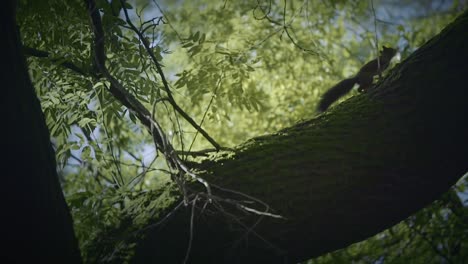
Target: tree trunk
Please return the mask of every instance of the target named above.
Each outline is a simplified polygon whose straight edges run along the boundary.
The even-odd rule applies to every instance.
[[[292,263],[312,258],[362,240],[394,225],[435,200],[459,179],[468,169],[468,11],[462,16],[391,71],[384,80],[367,93],[352,98],[318,117],[272,135],[255,138],[238,147],[234,155],[213,157],[200,165],[206,179],[230,189],[240,191],[264,201],[286,219],[263,217],[257,224],[258,216],[237,211],[232,207],[223,204],[224,214],[211,203],[203,212],[197,209],[193,229],[193,239],[189,263]],[[139,263],[181,263],[185,256],[189,238],[190,206],[179,211],[164,224],[150,231],[146,240],[140,243],[134,262]],[[242,196],[214,189],[214,194],[245,200]],[[227,213],[235,214],[238,218],[229,217]],[[249,205],[261,210],[259,205]]]
[[[3,4],[1,11],[1,30],[0,34],[6,44],[2,52],[2,75],[3,95],[1,104],[4,108],[3,112],[7,119],[3,121],[2,130],[8,132],[4,139],[4,155],[2,159],[5,163],[2,178],[2,211],[3,229],[1,233],[4,243],[0,252],[2,261],[6,263],[35,263],[81,263],[81,257],[73,231],[72,220],[65,202],[57,176],[55,158],[51,145],[49,135],[41,109],[29,77],[24,57],[21,52],[21,45],[15,22],[15,1],[10,0]]]

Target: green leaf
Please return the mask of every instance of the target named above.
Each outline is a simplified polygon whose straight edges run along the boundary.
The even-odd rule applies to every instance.
[[[198,41],[200,36],[200,32],[198,31],[191,37],[193,38],[191,38],[193,42],[197,42]]]
[[[183,45],[182,46],[183,48],[187,48],[192,46],[195,44],[191,42],[188,42]]]
[[[198,46],[195,46],[188,50],[190,51],[187,52],[191,53],[191,55],[192,57],[199,53],[202,49],[202,46],[200,45],[196,45]]]
[[[91,147],[88,145],[84,147],[81,152],[81,156],[82,160],[89,160],[91,155]]]
[[[96,121],[94,119],[88,118],[84,117],[86,118],[81,119],[78,123],[78,124],[80,127],[84,127],[88,124],[90,123],[94,125],[96,124]]]
[[[204,32],[201,36],[201,37],[198,42],[199,44],[203,44],[204,43],[206,38],[206,34]]]

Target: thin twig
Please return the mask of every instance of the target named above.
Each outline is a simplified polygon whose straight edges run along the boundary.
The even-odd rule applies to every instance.
[[[201,127],[203,124],[207,114],[213,102],[216,95],[217,95],[217,91],[218,89],[221,85],[222,80],[224,76],[224,71],[222,75],[219,79],[216,85],[215,89],[208,105],[209,106],[207,106],[201,121],[200,122],[199,126]],[[189,147],[188,151],[190,152],[197,137],[199,131],[197,129],[197,131]]]
[[[170,21],[169,17],[162,9],[158,3],[154,0],[153,1],[153,2],[156,6],[160,12],[166,20],[165,22],[169,25],[169,26],[175,33],[179,40],[180,41],[182,41],[182,38],[178,32],[174,27]]]
[[[311,53],[316,55],[319,54],[315,51],[310,49],[307,49],[298,44],[290,34],[288,29],[289,25],[291,25],[294,20],[294,19],[297,14],[298,13],[293,13],[293,15],[292,15],[289,23],[286,23],[286,14],[287,4],[287,0],[284,0],[283,20],[283,28],[286,33],[287,36],[293,44],[295,46],[303,51]],[[307,2],[308,1],[304,1],[300,9],[301,10]]]
[[[192,247],[193,237],[194,220],[195,210],[195,206],[198,199],[198,195],[196,195],[192,202],[191,214],[190,221],[189,241],[185,256],[183,263],[187,263],[190,253]]]
[[[380,70],[380,61],[378,39],[377,22],[376,14],[375,11],[373,3],[373,0],[370,0],[372,12],[373,12],[374,25],[375,41],[377,56],[376,54],[377,60],[378,69]]]

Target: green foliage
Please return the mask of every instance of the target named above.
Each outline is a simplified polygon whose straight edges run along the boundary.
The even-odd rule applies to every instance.
[[[137,1],[126,4],[134,24],[146,32],[143,40],[127,27],[120,0],[101,0],[96,2],[101,12],[105,36],[107,63],[110,73],[124,85],[125,89],[151,110],[166,132],[176,149],[187,150],[193,144],[192,150],[212,147],[166,103],[167,96],[155,65],[144,49],[143,41],[149,45],[158,62],[162,64],[176,102],[215,139],[224,146],[233,146],[260,134],[273,132],[314,115],[315,104],[322,93],[336,82],[355,73],[361,65],[376,55],[372,14],[367,1],[206,1],[162,1],[161,6],[165,18],[157,19],[161,12],[155,2]],[[97,73],[93,57],[93,35],[83,1],[39,1],[21,0],[18,9],[18,22],[24,46],[48,52],[47,58],[28,56],[30,73],[42,106],[55,148],[65,194],[73,215],[77,235],[86,261],[93,262],[124,260],[131,256],[137,231],[165,212],[176,197],[167,172],[166,160],[157,155],[149,135],[136,118],[109,93],[109,83]],[[418,229],[431,234],[443,234],[447,231],[466,232],[466,227],[452,220],[454,213],[442,214],[449,203],[439,202],[405,222],[364,243],[314,261],[320,262],[348,262],[353,259],[365,262],[377,261],[383,256],[387,259],[406,256],[410,260],[416,253],[422,258],[432,256],[420,252],[433,252],[417,233]],[[436,33],[456,15],[455,6],[440,13],[430,10],[422,17],[409,15],[403,20],[397,17],[405,8],[392,5],[390,1],[374,1],[378,16],[384,16],[385,21],[378,22],[379,43],[399,48],[403,58]],[[411,1],[411,10],[421,10],[425,1]],[[434,241],[451,246],[459,237],[454,237]],[[401,247],[417,236],[417,242],[411,242],[412,251]],[[66,67],[66,63],[75,65],[82,73]],[[466,252],[466,244],[460,244],[460,252]]]
[[[161,217],[168,212],[166,208],[177,200],[178,194],[174,192],[175,188],[169,184],[161,186],[150,191],[136,191],[128,185],[120,188],[97,186],[92,182],[88,182],[84,178],[80,183],[87,182],[87,190],[75,192],[66,198],[74,218],[75,232],[80,240],[80,246],[84,259],[89,263],[104,262],[120,263],[129,261],[137,241],[142,238],[145,230],[156,226],[156,224],[151,224],[150,220]],[[85,175],[80,174],[75,177],[90,178]],[[66,187],[73,189],[73,187],[66,185]]]

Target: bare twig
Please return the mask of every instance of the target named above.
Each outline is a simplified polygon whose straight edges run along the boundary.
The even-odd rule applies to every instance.
[[[189,242],[187,248],[185,257],[183,263],[187,263],[190,253],[192,247],[193,237],[194,220],[195,210],[196,203],[198,199],[198,195],[196,195],[194,199],[192,201],[191,215],[190,220],[190,227]]]
[[[286,219],[286,218],[280,215],[268,213],[270,209],[269,205],[262,201],[256,198],[242,192],[229,189],[216,185],[212,184],[212,186],[222,191],[223,191],[238,195],[261,204],[265,207],[265,211],[262,212],[252,208],[244,206],[240,207],[242,209],[246,211],[260,215],[267,215],[276,218]]]

